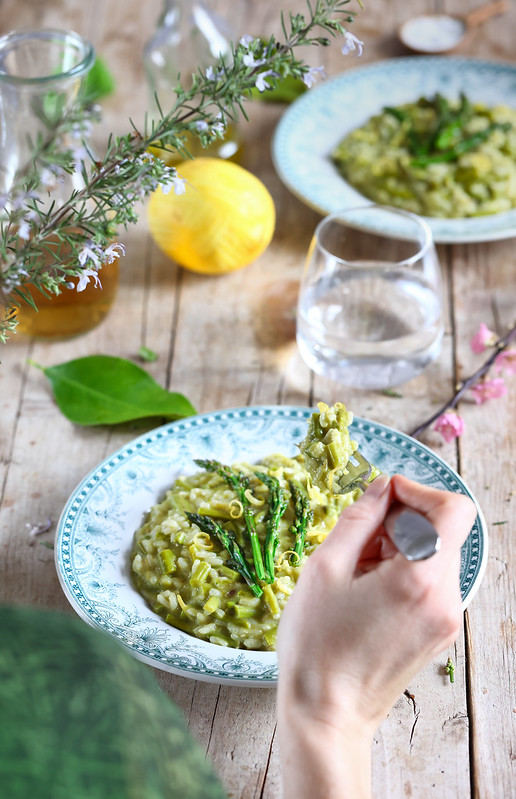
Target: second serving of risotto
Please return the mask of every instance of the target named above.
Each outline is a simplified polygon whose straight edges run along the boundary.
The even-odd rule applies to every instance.
[[[453,102],[438,94],[431,98],[422,97],[416,102],[394,107],[386,107],[363,125],[347,134],[334,149],[331,157],[340,173],[356,189],[372,201],[431,217],[458,218],[472,217],[506,212],[516,206],[516,110],[506,105],[489,106],[471,102],[464,96]]]
[[[213,460],[195,461],[201,470],[192,475],[178,478],[167,492],[163,501],[151,508],[143,524],[135,533],[131,555],[131,571],[134,584],[156,613],[171,625],[194,636],[218,645],[255,650],[274,650],[278,621],[306,559],[331,531],[344,507],[355,501],[361,493],[361,488],[353,488],[345,493],[333,493],[331,479],[320,481],[321,470],[332,478],[337,471],[341,476],[358,445],[350,439],[348,428],[353,416],[340,403],[331,408],[322,403],[310,421],[308,434],[295,458],[273,453],[255,464],[237,463],[230,467]],[[374,470],[368,479],[373,479],[378,472]]]

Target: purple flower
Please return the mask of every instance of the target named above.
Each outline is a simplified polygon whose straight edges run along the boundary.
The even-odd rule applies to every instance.
[[[261,66],[266,63],[266,59],[255,59],[254,54],[252,53],[246,53],[243,57],[243,62],[246,67],[252,68],[256,67]]]
[[[100,257],[99,256],[102,251],[99,246],[90,241],[85,243],[81,251],[78,256],[79,265],[83,266],[89,261],[93,262],[97,268],[101,267]]]
[[[345,42],[340,51],[345,55],[355,51],[357,56],[361,56],[363,51],[363,41],[359,40],[356,36],[348,31],[344,33]]]
[[[276,73],[271,69],[260,73],[257,75],[255,83],[257,89],[261,92],[267,89],[271,89],[270,83],[267,82],[266,78],[270,76],[278,77],[277,73]]]
[[[212,66],[208,66],[205,74],[207,80],[211,81],[216,82],[221,79],[224,75],[223,69],[215,70]]]
[[[18,227],[18,235],[20,239],[26,240],[30,239],[31,227],[30,223],[36,218],[36,213],[30,210],[25,216],[19,220]]]
[[[169,173],[167,176],[167,182],[170,178],[172,180],[168,182],[161,183],[161,189],[163,194],[168,194],[173,187],[174,194],[178,196],[184,194],[186,190],[186,180],[180,176],[176,173],[172,175]]]
[[[96,287],[102,288],[100,280],[98,274],[96,270],[86,269],[82,272],[76,288],[77,292],[81,292],[85,289],[91,278],[93,278]]]
[[[308,88],[311,88],[316,81],[318,77],[325,78],[326,74],[323,66],[319,67],[310,67],[308,71],[302,76],[302,80]]]
[[[104,252],[105,262],[109,264],[114,262],[116,258],[126,254],[126,248],[123,244],[119,243],[114,243],[109,245]]]

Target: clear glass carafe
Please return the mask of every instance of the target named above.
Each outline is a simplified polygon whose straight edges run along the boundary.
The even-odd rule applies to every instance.
[[[16,31],[0,38],[0,194],[3,199],[2,206],[8,205],[11,190],[18,179],[30,166],[38,137],[48,138],[51,127],[76,99],[83,80],[94,62],[95,56],[92,45],[74,32],[42,29],[31,31]],[[13,297],[13,303],[19,307],[18,320],[18,332],[45,338],[66,337],[83,333],[97,325],[107,314],[114,300],[118,283],[117,262],[103,267],[100,273],[102,288],[96,288],[91,281],[81,293],[72,288],[63,288],[60,295],[45,296],[33,286],[30,290],[38,310],[34,310],[29,304]],[[74,190],[80,190],[84,185],[81,173],[81,160],[88,158],[85,148],[81,148],[75,172],[70,175],[62,173],[53,178],[51,169],[47,171],[45,203],[54,203],[54,208],[59,208]],[[65,262],[67,254],[63,246],[59,255]],[[51,233],[47,241],[51,247],[56,245]],[[71,279],[70,284],[76,284],[78,279]],[[63,141],[62,146],[68,148],[68,143]]]
[[[221,56],[228,62],[231,58],[231,43],[236,37],[235,31],[222,19],[214,14],[202,0],[164,0],[164,7],[155,33],[144,48],[143,57],[145,72],[149,88],[151,117],[159,118],[156,98],[164,114],[172,107],[176,98],[175,89],[179,81],[185,90],[191,89],[191,78],[199,69],[204,70],[218,62]],[[186,148],[191,155],[213,156],[238,161],[241,148],[241,140],[237,126],[229,122],[224,136],[205,148],[192,136],[185,141]],[[155,150],[169,165],[183,159],[179,152],[176,158],[172,153]]]

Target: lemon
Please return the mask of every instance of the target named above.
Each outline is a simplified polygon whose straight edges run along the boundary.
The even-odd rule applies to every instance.
[[[166,194],[160,188],[151,196],[148,209],[148,218],[151,235],[160,249],[168,256],[187,269],[208,274],[220,274],[239,269],[253,262],[268,246],[273,236],[276,218],[274,202],[268,190],[256,176],[237,164],[216,158],[200,157],[177,165],[177,172],[186,182],[186,192],[181,195],[174,194],[173,190]]]

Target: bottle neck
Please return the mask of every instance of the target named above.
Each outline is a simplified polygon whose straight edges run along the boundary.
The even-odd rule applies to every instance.
[[[186,90],[190,88],[193,74],[218,62],[221,56],[228,60],[231,56],[231,42],[233,35],[226,22],[212,13],[203,2],[196,0],[164,0],[163,12],[153,37],[146,44],[143,55],[144,66],[151,96],[151,109],[155,110],[154,95],[157,95],[161,108],[166,109],[173,104],[178,83]]]

